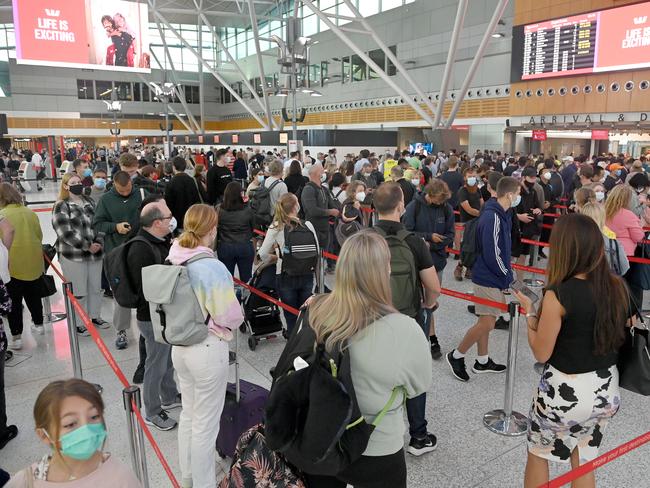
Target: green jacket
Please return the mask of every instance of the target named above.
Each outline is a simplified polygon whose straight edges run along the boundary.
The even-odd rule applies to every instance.
[[[104,251],[108,252],[122,244],[129,238],[137,234],[139,225],[140,207],[142,202],[147,195],[146,190],[134,188],[131,194],[127,197],[120,195],[115,188],[111,188],[111,190],[102,195],[97,204],[92,226],[97,232],[101,232],[105,234],[104,241]],[[131,224],[131,231],[127,234],[119,234],[116,229],[116,225],[122,222],[127,222]]]

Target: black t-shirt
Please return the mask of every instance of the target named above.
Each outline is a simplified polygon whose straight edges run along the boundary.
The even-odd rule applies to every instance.
[[[447,170],[439,177],[448,185],[451,195],[448,203],[455,209],[458,207],[458,200],[457,195],[458,191],[464,184],[464,180],[462,176],[459,171],[455,170]]]
[[[566,313],[562,320],[561,326],[552,355],[548,362],[557,369],[566,374],[579,374],[608,368],[618,363],[618,351],[598,356],[594,354],[594,330],[596,319],[596,300],[608,297],[595,297],[588,281],[575,278],[571,278],[558,286],[550,288],[556,295]],[[619,325],[622,329],[625,325],[625,317],[622,317]]]
[[[463,201],[468,201],[472,209],[480,210],[481,206],[481,191],[470,192],[466,187],[461,187],[457,194],[457,198],[460,212],[461,222],[467,222],[477,217],[472,215],[471,215],[465,211],[461,205]]]
[[[404,204],[405,206],[409,204],[413,198],[415,194],[415,187],[411,183],[411,182],[407,180],[403,178],[397,181],[400,186],[403,192],[404,198]]]
[[[512,175],[515,171],[519,170],[519,166],[517,165],[507,165],[503,172],[504,176],[512,176]]]
[[[427,243],[422,239],[413,234],[411,234],[405,241],[413,253],[416,267],[420,271],[434,267],[434,264]],[[402,223],[384,220],[381,220],[374,226],[380,228],[388,234],[396,234],[399,230],[406,229]]]

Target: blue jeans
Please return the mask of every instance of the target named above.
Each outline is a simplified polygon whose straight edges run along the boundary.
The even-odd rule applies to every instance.
[[[278,290],[281,301],[290,306],[299,309],[312,294],[314,283],[314,277],[312,274],[297,276],[290,276],[283,272],[278,278]],[[288,311],[284,311],[284,315],[287,326],[287,331],[289,335],[292,331],[298,317]]]
[[[239,279],[245,283],[250,281],[252,274],[252,269],[255,252],[251,241],[243,243],[219,243],[217,250],[217,254],[219,259],[233,276],[235,275],[235,267],[238,267]]]
[[[420,395],[406,400],[406,407],[409,426],[409,434],[412,438],[421,439],[425,438],[427,434],[426,405],[426,392]],[[417,323],[421,326],[427,341],[429,336],[429,331],[430,317],[425,316],[427,311],[421,309],[416,318]]]

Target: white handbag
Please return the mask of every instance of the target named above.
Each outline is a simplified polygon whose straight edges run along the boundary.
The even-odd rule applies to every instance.
[[[3,242],[0,239],[0,278],[6,285],[11,279],[9,269],[9,252]]]

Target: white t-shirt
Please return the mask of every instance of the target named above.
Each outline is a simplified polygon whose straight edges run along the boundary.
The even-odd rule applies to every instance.
[[[35,153],[32,155],[31,162],[34,166],[39,168],[42,167],[42,162],[43,160],[39,153]]]

